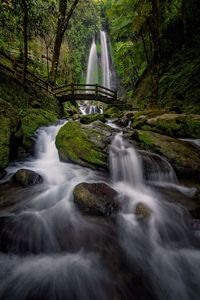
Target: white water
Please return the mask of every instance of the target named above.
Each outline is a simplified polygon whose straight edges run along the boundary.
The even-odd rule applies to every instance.
[[[105,87],[110,89],[111,87],[111,75],[109,59],[108,49],[108,45],[107,41],[106,32],[104,31],[100,31],[101,49],[101,58],[102,76],[102,85]]]
[[[81,214],[74,206],[72,192],[75,185],[81,182],[110,181],[102,174],[73,164],[60,162],[55,145],[55,137],[62,124],[39,129],[37,133],[36,150],[36,158],[17,163],[7,169],[10,176],[20,168],[29,168],[41,174],[44,179],[44,183],[32,188],[32,195],[28,194],[28,189],[24,190],[25,205],[15,211],[3,216],[8,218],[0,237],[0,246],[4,246],[4,241],[9,240],[8,246],[9,254],[0,252],[0,299],[5,300],[105,300],[117,299],[150,300],[199,300],[200,288],[199,278],[200,274],[200,251],[193,243],[194,238],[185,221],[184,209],[173,203],[168,202],[146,185],[143,176],[141,161],[138,157],[136,150],[123,140],[122,134],[116,134],[110,149],[110,156],[113,186],[120,194],[121,208],[115,224],[96,218],[90,218]],[[142,221],[134,215],[136,206],[139,202],[145,203],[152,211],[150,220]],[[115,266],[117,260],[121,260],[122,270]]]
[[[98,82],[98,65],[97,50],[95,40],[93,39],[91,46],[88,60],[87,71],[86,84],[97,84]],[[89,94],[89,91],[88,92]]]
[[[121,201],[122,209],[118,219],[120,240],[121,245],[126,254],[127,259],[133,272],[136,270],[146,275],[147,282],[151,285],[153,295],[151,299],[150,292],[144,296],[140,299],[178,300],[176,299],[193,300],[198,300],[200,293],[200,284],[199,280],[200,272],[200,252],[191,245],[192,236],[186,224],[184,209],[174,203],[170,203],[144,184],[141,169],[141,161],[136,152],[131,146],[124,142],[122,134],[117,134],[112,142],[110,156],[112,176],[113,180],[114,188],[120,192],[122,196]],[[143,203],[151,210],[151,216],[149,220],[143,221],[136,217],[134,213],[138,203]]]

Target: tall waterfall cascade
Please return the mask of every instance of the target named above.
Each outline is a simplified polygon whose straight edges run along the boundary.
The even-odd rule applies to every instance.
[[[97,47],[95,41],[95,39],[93,39],[90,49],[87,68],[86,84],[101,84],[105,87],[107,88],[111,88],[111,75],[109,57],[108,44],[107,40],[106,33],[105,31],[100,31],[100,35],[101,55],[101,59],[98,59],[97,51]],[[90,114],[102,112],[102,108],[100,107],[97,108],[96,105],[91,105],[91,108],[89,108],[90,104],[86,101],[87,107],[83,107],[81,108],[81,112],[85,114],[85,113]],[[99,79],[99,75],[101,72],[102,76],[101,80]],[[99,64],[100,61],[100,66]]]
[[[98,64],[97,49],[95,41],[95,39],[93,39],[90,50],[89,55],[88,61],[87,70],[86,84],[97,84],[98,82]]]
[[[101,59],[102,77],[102,85],[105,87],[110,89],[111,87],[111,76],[110,65],[109,58],[108,45],[106,33],[105,31],[100,31],[101,50]]]

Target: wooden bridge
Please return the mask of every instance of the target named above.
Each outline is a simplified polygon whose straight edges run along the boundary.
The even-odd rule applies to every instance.
[[[72,100],[74,101],[78,100],[91,101],[98,101],[103,102],[109,104],[117,101],[117,92],[97,84],[96,85],[88,84],[72,84],[74,83],[67,85],[59,87],[54,89],[54,93],[55,95],[61,103]]]
[[[28,70],[27,69],[26,76],[26,82],[31,85],[47,92],[57,97],[58,101],[62,103],[69,101],[76,101],[80,100],[89,101],[98,101],[103,102],[109,104],[114,103],[119,104],[117,100],[117,92],[97,84],[96,85],[88,84],[73,84],[73,83],[66,85],[59,86],[53,85],[47,80],[41,78]],[[6,54],[0,50],[0,70],[1,70],[11,76],[21,84],[22,82],[22,76],[23,66],[15,60],[16,59]]]

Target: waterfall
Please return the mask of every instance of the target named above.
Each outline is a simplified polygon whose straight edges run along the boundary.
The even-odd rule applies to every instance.
[[[109,60],[108,47],[106,34],[104,31],[100,31],[101,49],[101,56],[102,74],[102,85],[110,89],[111,87],[111,74]]]
[[[98,65],[97,50],[96,46],[95,39],[93,39],[90,50],[88,61],[87,69],[87,73],[86,84],[97,84],[98,82]]]
[[[143,181],[142,174],[142,168],[141,163],[134,148],[129,145],[125,143],[124,144],[122,133],[119,133],[115,135],[115,136],[110,149],[110,157],[111,171],[113,182],[123,181],[128,183],[137,186],[141,185]]]

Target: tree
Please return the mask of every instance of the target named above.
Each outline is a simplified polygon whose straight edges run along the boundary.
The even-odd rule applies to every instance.
[[[74,0],[67,14],[67,0],[60,0],[59,3],[59,13],[57,25],[56,34],[53,53],[52,63],[50,75],[50,79],[52,83],[55,83],[57,75],[57,70],[59,61],[60,51],[61,46],[64,35],[68,27],[69,23],[70,20],[77,5],[79,1],[80,0]]]

